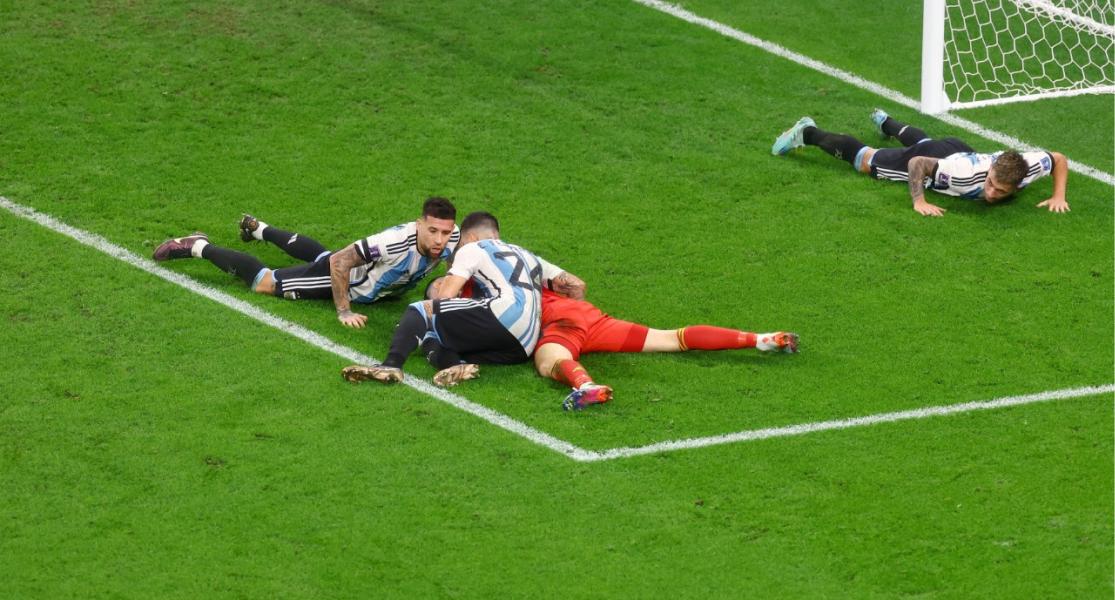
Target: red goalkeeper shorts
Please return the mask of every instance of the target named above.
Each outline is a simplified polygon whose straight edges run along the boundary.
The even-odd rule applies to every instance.
[[[548,291],[543,291],[541,320],[542,332],[538,345],[549,343],[560,344],[571,352],[574,359],[578,359],[582,353],[601,352],[640,352],[643,348],[649,329],[643,325],[620,320],[610,317],[588,302],[566,298]]]

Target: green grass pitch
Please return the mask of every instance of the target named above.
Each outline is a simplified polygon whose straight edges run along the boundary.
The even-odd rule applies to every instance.
[[[802,354],[588,355],[583,362],[596,378],[617,388],[614,403],[572,415],[559,410],[564,390],[525,367],[491,367],[456,391],[469,399],[585,449],[601,450],[1113,382],[1113,188],[1075,173],[1069,178],[1069,215],[1034,208],[1052,189],[1046,177],[1004,207],[938,197],[948,216],[929,220],[912,212],[904,186],[872,181],[813,148],[770,157],[772,139],[802,115],[874,143],[871,107],[993,150],[995,145],[808,69],[631,2],[159,2],[98,1],[0,3],[0,195],[146,256],[162,239],[202,229],[218,244],[240,248],[235,225],[242,211],[337,246],[414,217],[424,196],[448,195],[462,212],[487,209],[500,216],[505,236],[586,279],[591,300],[610,313],[663,329],[704,322],[754,330],[793,329],[803,336]],[[1112,597],[1112,395],[593,463],[578,463],[408,388],[344,384],[339,358],[8,212],[0,210],[0,597],[754,597],[957,598]],[[915,97],[918,85],[920,2],[693,2],[685,8]],[[1114,118],[1109,95],[973,110],[964,117],[1112,173]],[[366,330],[342,329],[328,303],[293,303],[257,296],[204,261],[178,261],[168,267],[366,354],[382,357],[405,300],[364,307]],[[292,264],[277,248],[248,247],[273,267]],[[414,356],[407,371],[427,379],[433,371]]]

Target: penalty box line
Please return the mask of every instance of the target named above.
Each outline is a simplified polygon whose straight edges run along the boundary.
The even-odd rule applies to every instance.
[[[743,431],[720,435],[656,443],[638,447],[616,448],[597,452],[599,456],[590,460],[608,460],[728,444],[802,435],[824,431],[855,428],[886,423],[996,409],[1042,402],[1048,402],[1115,393],[1115,384],[1101,385],[1034,393],[1026,395],[1003,397],[991,400],[929,407],[836,420],[800,424],[782,427]]]
[[[144,258],[93,233],[73,227],[45,214],[0,196],[0,206],[13,214],[73,239],[128,264],[218,303],[264,324],[293,336],[313,346],[355,363],[366,364],[379,363],[376,359],[333,341],[311,330],[281,318],[240,299],[201,283],[185,275],[174,272],[158,265],[151,259]],[[596,459],[598,454],[578,447],[527,425],[510,417],[412,376],[404,378],[404,384],[422,393],[470,414],[534,443],[579,461]]]
[[[707,29],[822,73],[920,112],[920,105],[918,101],[877,83],[865,79],[859,76],[790,50],[782,46],[754,36],[719,22],[698,15],[679,6],[659,0],[631,0],[637,3]],[[931,117],[1009,147],[1025,150],[1039,150],[1034,145],[1004,133],[993,130],[974,122],[949,113],[931,115]],[[1115,175],[1069,159],[1069,169],[1115,187]]]
[[[598,451],[587,450],[531,427],[510,417],[416,378],[408,377],[403,384],[541,446],[580,462],[597,462],[713,446],[801,435],[824,431],[862,427],[884,423],[925,418],[1105,394],[1115,393],[1115,384],[1049,391],[1020,396],[1005,397],[992,400],[923,408],[844,419],[802,424],[655,443],[643,446],[615,448]],[[293,336],[311,345],[356,363],[369,364],[379,362],[372,357],[332,341],[311,330],[278,317],[242,300],[203,284],[187,276],[168,270],[117,245],[100,236],[68,225],[50,216],[0,196],[0,207],[17,216],[38,224],[199,295],[205,297],[269,326]]]

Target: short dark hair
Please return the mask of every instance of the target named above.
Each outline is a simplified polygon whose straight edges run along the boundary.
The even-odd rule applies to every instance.
[[[1025,160],[1020,153],[1014,150],[1006,150],[996,158],[992,167],[999,183],[1011,186],[1017,188],[1027,174],[1029,167]]]
[[[482,211],[479,211],[468,214],[461,223],[460,228],[462,236],[467,232],[474,229],[489,229],[497,233],[500,231],[498,221],[496,217],[490,213]]]
[[[423,204],[422,217],[431,217],[439,219],[455,220],[456,216],[456,211],[455,207],[450,200],[442,197],[429,197]]]

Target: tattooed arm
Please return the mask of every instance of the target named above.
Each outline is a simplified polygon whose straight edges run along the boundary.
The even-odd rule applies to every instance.
[[[361,328],[365,326],[367,316],[352,312],[349,298],[350,278],[350,270],[365,263],[358,253],[353,243],[343,249],[330,255],[329,262],[333,297],[337,312],[338,318],[342,324],[348,327]]]
[[[945,209],[930,203],[924,199],[925,180],[933,175],[938,159],[927,157],[913,157],[908,164],[908,177],[909,189],[915,211],[924,216],[944,216]]]
[[[578,300],[584,300],[585,296],[586,286],[585,282],[578,277],[570,273],[564,271],[550,280],[550,286],[553,291],[561,295]]]

